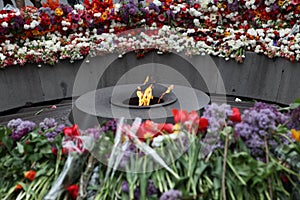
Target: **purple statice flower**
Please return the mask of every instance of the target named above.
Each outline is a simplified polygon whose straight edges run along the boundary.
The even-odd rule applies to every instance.
[[[180,200],[182,197],[182,192],[177,190],[172,190],[174,189],[170,190],[166,192],[164,192],[160,198],[160,200]]]
[[[127,181],[122,181],[122,183],[121,188],[123,192],[128,193],[129,193],[129,186]]]
[[[253,108],[244,111],[242,117],[243,121],[235,125],[235,131],[241,138],[245,142],[246,146],[250,149],[251,153],[256,159],[260,160],[264,160],[265,156],[265,139],[267,142],[270,150],[275,149],[279,145],[278,141],[274,138],[276,130],[277,125],[285,121],[286,121],[286,117],[277,110],[275,106],[270,105],[263,103],[256,103]],[[284,143],[285,138],[279,137],[280,141]]]
[[[51,128],[55,127],[57,124],[54,118],[45,118],[39,125],[42,130],[43,131],[44,131]]]
[[[13,131],[10,137],[15,141],[16,141],[20,140],[23,136],[32,131],[35,127],[35,123],[30,121],[22,121],[21,119],[17,119],[15,120],[11,120],[8,124],[9,129],[11,126],[12,131]]]
[[[294,129],[299,130],[300,128],[300,106],[298,106],[298,107],[289,111],[286,116],[288,117],[287,123],[287,127],[290,129]]]
[[[219,104],[212,103],[212,104],[207,106],[204,111],[203,116],[204,117],[209,121],[207,132],[204,138],[200,141],[202,148],[202,152],[204,156],[207,156],[210,152],[215,150],[217,148],[222,147],[220,135],[219,133],[223,128],[226,124],[226,121],[228,117],[232,114],[231,106],[227,104],[217,105]]]
[[[64,13],[70,13],[74,10],[73,9],[71,6],[64,4],[66,5],[61,5],[61,7]]]
[[[58,134],[62,133],[65,127],[65,125],[61,124],[60,124],[56,126],[55,129],[45,133],[46,138],[47,136],[48,141],[52,142]]]
[[[159,7],[155,4],[154,3],[150,3],[148,7],[149,7],[149,10],[153,10],[158,13],[160,12],[160,11]]]
[[[208,131],[212,132],[213,133],[218,133],[219,129],[223,127],[226,123],[226,119],[232,114],[231,106],[227,104],[217,105],[219,104],[213,103],[210,105],[206,106],[203,116],[204,117],[209,121]]]
[[[158,193],[158,191],[154,184],[153,180],[151,178],[149,181],[148,179],[148,184],[146,193],[148,197],[149,196],[154,195]]]
[[[11,129],[15,129],[24,121],[19,118],[16,119],[13,119],[8,122],[7,127]]]

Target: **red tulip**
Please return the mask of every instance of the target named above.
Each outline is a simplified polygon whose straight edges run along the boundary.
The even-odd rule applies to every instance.
[[[238,108],[232,108],[232,115],[230,116],[230,120],[234,122],[241,122],[241,116],[240,112]]]
[[[158,127],[159,130],[163,132],[163,131],[169,133],[173,133],[173,124],[166,123],[168,124],[164,123],[163,124],[159,124]]]
[[[76,184],[72,185],[66,188],[66,189],[72,198],[73,199],[77,199],[79,189],[78,185],[74,185]]]
[[[79,125],[75,124],[71,127],[68,127],[64,128],[64,135],[67,136],[71,137],[78,136],[80,135],[79,128],[78,130],[78,126]]]
[[[188,120],[188,116],[189,116],[188,112],[184,110],[180,110],[180,111],[176,109],[173,109],[172,111],[174,118],[174,122],[177,123],[182,123]]]
[[[35,171],[31,170],[29,171],[28,171],[24,173],[24,177],[29,180],[32,181],[35,179],[36,173]]]

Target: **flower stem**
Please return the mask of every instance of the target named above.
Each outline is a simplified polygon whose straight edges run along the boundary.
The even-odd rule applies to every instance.
[[[226,132],[225,144],[224,149],[223,165],[222,174],[222,200],[226,200],[226,189],[225,182],[226,168],[227,156],[228,146],[229,136],[228,138],[228,133]]]
[[[266,151],[266,162],[268,165],[270,161],[269,160],[269,150],[267,140],[265,135],[264,139]],[[269,195],[270,199],[273,199],[272,184],[271,178],[269,176],[268,179],[268,183],[269,191]]]

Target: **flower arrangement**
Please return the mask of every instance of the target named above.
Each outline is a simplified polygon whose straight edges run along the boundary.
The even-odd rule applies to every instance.
[[[163,199],[235,199],[239,198],[262,199],[296,199],[300,195],[298,189],[300,182],[299,169],[300,149],[299,104],[286,108],[280,108],[276,106],[263,103],[256,103],[253,107],[240,113],[238,109],[225,104],[221,105],[213,104],[207,106],[201,117],[197,112],[191,111],[174,110],[174,124],[159,124],[149,120],[142,122],[138,119],[131,125],[126,123],[123,119],[104,122],[101,126],[80,131],[77,125],[66,127],[59,125],[52,119],[46,119],[37,126],[31,122],[18,119],[10,121],[8,126],[0,128],[1,154],[2,161],[0,167],[4,175],[0,180],[2,186],[0,190],[0,197],[6,199],[34,198],[39,199],[58,199],[62,198],[77,199]],[[39,151],[34,150],[39,147]]]
[[[267,56],[271,58],[282,57],[292,61],[299,61],[300,50],[299,41],[300,36],[298,20],[300,11],[300,5],[298,1],[285,1],[279,0],[257,1],[252,0],[242,1],[233,0],[225,1],[201,0],[193,2],[187,1],[177,1],[161,0],[146,2],[138,2],[131,0],[114,3],[110,0],[102,1],[93,0],[91,1],[85,0],[83,4],[72,7],[62,4],[57,1],[47,0],[41,8],[25,7],[19,11],[13,10],[0,10],[0,39],[1,43],[0,56],[0,64],[2,68],[11,65],[23,65],[27,63],[44,63],[53,65],[62,59],[68,59],[72,61],[82,59],[87,55],[101,55],[112,52],[121,54],[134,50],[140,50],[155,49],[161,52],[173,51],[178,52],[184,52],[189,55],[202,55],[207,54],[222,57],[227,60],[234,59],[238,62],[242,62],[245,57],[245,52],[250,51]]]

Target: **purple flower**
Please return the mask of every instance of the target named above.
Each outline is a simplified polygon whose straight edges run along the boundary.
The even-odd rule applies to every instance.
[[[78,14],[74,14],[73,12],[72,17],[72,19],[75,21],[79,21],[80,19],[80,15]]]
[[[57,124],[54,118],[45,118],[39,125],[43,131],[44,131],[51,128],[55,127]]]
[[[98,139],[103,132],[104,132],[103,129],[104,128],[96,127],[94,128],[90,128],[86,130],[85,131],[84,133],[88,135],[91,135],[95,138],[93,139]]]
[[[35,127],[35,123],[30,121],[23,121],[20,119],[15,119],[17,120],[12,120],[8,123],[8,127],[12,127],[13,132],[12,133],[10,137],[15,141],[16,141],[20,140],[23,136],[32,131]]]
[[[23,121],[19,118],[15,119],[13,119],[8,122],[7,127],[11,129],[14,129],[18,127]]]
[[[279,143],[274,139],[277,125],[283,123],[287,118],[283,114],[279,112],[275,106],[262,103],[256,103],[253,108],[244,111],[242,117],[243,121],[235,125],[235,131],[241,138],[245,142],[246,146],[250,149],[252,156],[259,160],[263,160],[265,152],[265,140],[268,144],[270,150],[274,149]],[[278,136],[281,141],[284,142],[285,138]]]
[[[45,133],[46,138],[47,136],[48,141],[52,142],[58,134],[62,133],[64,128],[65,128],[65,125],[61,124],[57,126],[55,126],[57,127],[53,130]]]
[[[159,13],[160,11],[159,7],[157,6],[155,5],[157,4],[151,3],[149,5],[149,10],[155,10],[155,12]]]
[[[154,184],[153,180],[151,178],[149,181],[148,179],[148,184],[146,194],[149,196],[156,194],[157,194],[158,191]]]
[[[129,189],[128,182],[126,181],[122,181],[122,186],[121,187],[123,192],[128,193],[129,193]]]
[[[137,187],[134,191],[134,198],[135,200],[139,200],[140,198],[140,189]]]
[[[163,193],[161,197],[160,196],[160,200],[180,200],[182,197],[182,192],[177,190],[170,190],[168,191]]]
[[[300,106],[297,107],[297,108],[290,110],[287,114],[288,119],[287,126],[290,129],[296,129],[296,130],[300,129]]]

